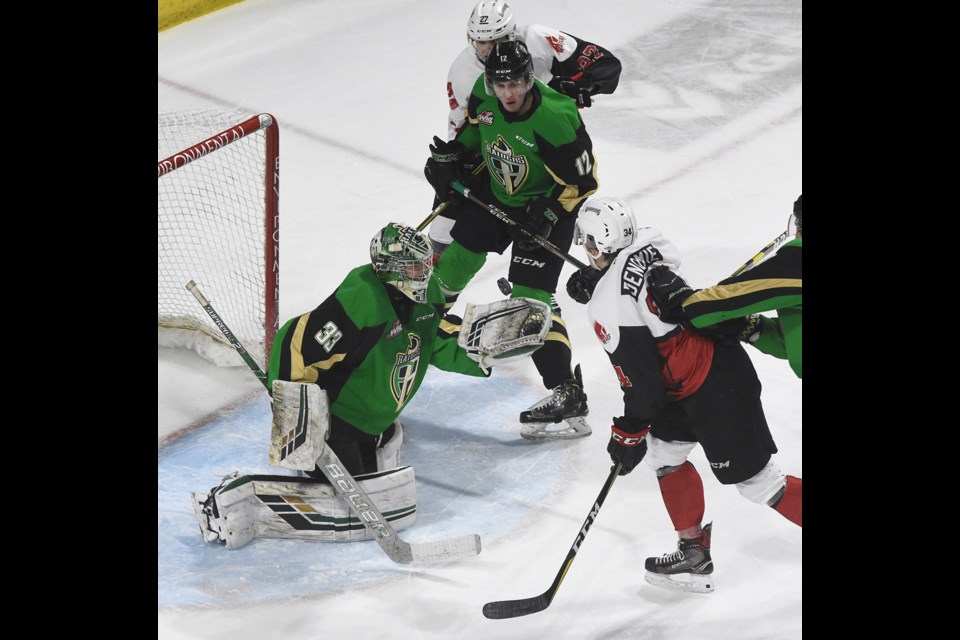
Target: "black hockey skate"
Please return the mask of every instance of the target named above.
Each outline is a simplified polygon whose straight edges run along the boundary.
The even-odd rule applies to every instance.
[[[645,578],[648,583],[659,586],[681,591],[699,593],[708,593],[714,591],[714,583],[712,579],[713,565],[710,553],[710,542],[712,530],[712,522],[703,527],[703,532],[698,539],[679,539],[677,551],[658,557],[647,558],[645,562]]]
[[[584,418],[588,414],[587,397],[583,390],[582,377],[580,368],[578,364],[574,372],[575,378],[563,382],[554,388],[551,395],[538,402],[520,414],[520,421],[524,426],[521,430],[521,437],[533,440],[582,438],[590,435],[593,431]],[[560,424],[562,420],[566,425],[559,428],[549,428],[549,424]]]

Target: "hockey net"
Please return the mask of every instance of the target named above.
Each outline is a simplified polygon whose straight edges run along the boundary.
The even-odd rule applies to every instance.
[[[158,113],[158,345],[190,348],[221,366],[236,366],[245,364],[185,286],[188,281],[194,280],[230,329],[265,370],[278,324],[279,288],[279,131],[275,118],[269,114],[254,115],[205,110]]]

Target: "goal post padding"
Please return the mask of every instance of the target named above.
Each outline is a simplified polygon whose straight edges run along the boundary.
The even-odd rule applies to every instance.
[[[254,115],[209,110],[158,113],[158,345],[188,347],[220,365],[231,366],[244,364],[184,285],[193,279],[201,286],[245,348],[266,368],[279,317],[279,126],[271,114]]]

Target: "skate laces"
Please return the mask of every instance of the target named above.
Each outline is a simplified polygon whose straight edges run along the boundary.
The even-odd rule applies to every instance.
[[[676,562],[684,560],[685,556],[682,550],[678,549],[678,550],[670,554],[665,554],[658,558],[654,560],[657,565],[672,564]]]

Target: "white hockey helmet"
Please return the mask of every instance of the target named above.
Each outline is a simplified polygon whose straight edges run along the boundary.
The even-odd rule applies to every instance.
[[[468,40],[478,58],[482,62],[486,61],[476,50],[476,43],[490,43],[505,39],[514,39],[516,35],[516,25],[513,12],[509,5],[502,0],[482,0],[474,8],[468,20],[467,29]]]
[[[397,223],[390,223],[378,232],[371,241],[370,246],[371,263],[375,272],[380,280],[396,288],[412,301],[426,303],[429,282],[433,269],[433,247],[428,237],[414,228]]]
[[[631,208],[622,199],[607,197],[592,197],[585,202],[579,211],[575,236],[575,243],[591,249],[596,248],[603,254],[613,254],[631,245],[634,241],[636,233],[636,222]],[[599,269],[592,254],[586,251],[592,267]]]

